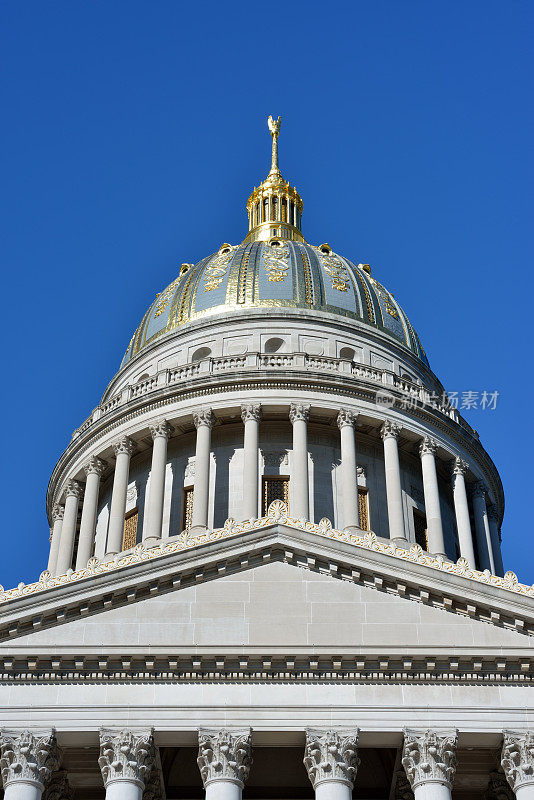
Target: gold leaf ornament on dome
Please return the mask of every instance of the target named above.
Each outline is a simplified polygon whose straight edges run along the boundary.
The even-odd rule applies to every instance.
[[[398,320],[398,313],[396,309],[391,302],[389,295],[381,284],[377,281],[373,277],[369,276],[369,279],[375,288],[378,294],[384,302],[387,313]]]
[[[216,256],[207,265],[204,274],[205,279],[204,288],[204,292],[208,292],[213,290],[219,286],[225,276],[231,259],[236,248],[229,245],[223,245]]]
[[[346,268],[338,257],[331,253],[325,253],[320,248],[316,248],[321,263],[325,271],[330,276],[332,288],[338,291],[347,292],[350,284],[350,277]]]
[[[268,275],[268,281],[275,282],[281,282],[287,277],[289,266],[289,249],[286,244],[277,241],[271,243],[269,250],[264,251],[264,267]]]
[[[171,300],[173,294],[179,282],[179,278],[177,278],[159,295],[157,301],[156,301],[154,317],[155,318],[159,316],[165,311],[169,304]]]

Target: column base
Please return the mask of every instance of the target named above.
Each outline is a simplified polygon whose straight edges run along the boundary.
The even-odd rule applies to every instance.
[[[406,538],[402,537],[397,537],[390,540],[392,544],[399,548],[409,550],[413,545],[413,543],[409,542]]]
[[[152,548],[160,545],[161,543],[161,537],[156,537],[150,536],[152,537],[148,537],[142,541],[143,546],[147,549],[151,549]]]
[[[350,534],[350,533],[358,535],[361,535],[363,532],[361,528],[359,526],[355,525],[349,525],[345,527],[344,526],[343,531]]]
[[[102,560],[102,563],[106,563],[115,559],[115,558],[118,554],[118,552],[109,552],[104,555],[104,556]]]
[[[200,535],[207,532],[208,528],[205,526],[195,525],[197,526],[192,526],[187,533],[190,535],[197,536],[195,535]]]

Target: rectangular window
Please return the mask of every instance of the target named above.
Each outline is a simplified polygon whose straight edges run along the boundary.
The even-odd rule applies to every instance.
[[[369,514],[368,491],[365,487],[358,487],[358,503],[359,525],[362,530],[366,531],[370,530],[369,519]]]
[[[181,531],[186,531],[190,530],[192,523],[193,512],[194,490],[194,486],[188,486],[183,488],[182,499],[182,508],[181,527]]]
[[[136,546],[137,540],[138,514],[138,509],[136,508],[126,514],[125,518],[123,534],[122,550],[124,551]]]
[[[282,500],[286,505],[289,511],[289,476],[263,476],[262,483],[262,516],[266,515],[270,504],[276,500]]]
[[[422,549],[428,552],[427,524],[426,515],[414,508],[413,511],[413,518],[416,543],[420,545]]]

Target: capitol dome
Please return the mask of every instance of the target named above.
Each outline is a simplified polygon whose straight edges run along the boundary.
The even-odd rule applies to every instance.
[[[293,234],[288,225],[277,229],[276,223],[269,241],[246,241],[237,246],[223,244],[218,251],[194,265],[184,264],[178,276],[152,303],[132,337],[122,363],[124,365],[143,349],[163,337],[179,331],[186,323],[208,315],[255,309],[264,315],[272,308],[299,309],[341,315],[357,323],[372,326],[396,340],[427,364],[427,359],[414,328],[392,294],[372,276],[369,265],[355,263],[333,252],[328,243],[317,246],[283,237],[280,233]]]

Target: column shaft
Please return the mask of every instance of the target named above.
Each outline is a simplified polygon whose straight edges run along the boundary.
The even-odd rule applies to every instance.
[[[438,783],[427,783],[415,787],[414,792],[414,800],[451,800],[452,797],[451,790],[448,786]]]
[[[191,530],[193,534],[207,529],[208,524],[210,467],[211,439],[211,429],[213,422],[213,416],[211,408],[194,413],[194,420],[197,431],[196,444],[194,488],[192,521]]]
[[[81,517],[79,541],[76,562],[76,570],[84,569],[92,555],[97,516],[100,480],[105,464],[99,458],[92,458],[84,467],[86,474],[86,482],[84,498]]]
[[[131,453],[134,447],[132,440],[127,437],[123,437],[113,445],[116,456],[108,530],[106,553],[109,557],[122,551],[125,515]]]
[[[234,781],[221,779],[222,780],[215,780],[207,784],[205,788],[205,800],[241,800],[242,796],[242,786],[238,783]]]
[[[147,503],[147,511],[143,534],[143,541],[151,540],[150,544],[154,544],[161,538],[164,506],[168,439],[171,433],[171,426],[164,420],[160,420],[150,426],[153,442],[153,447],[150,477],[150,485]]]
[[[57,573],[57,562],[60,544],[63,520],[64,510],[64,506],[55,505],[52,512],[53,524],[51,543],[47,569],[54,577]]]
[[[467,496],[464,477],[467,466],[460,458],[456,458],[452,467],[452,481],[455,513],[457,525],[458,536],[460,551],[460,555],[468,561],[471,568],[476,568],[476,563],[474,551]]]
[[[495,505],[490,505],[488,512],[488,517],[493,558],[495,570],[495,574],[504,577],[504,570],[498,524],[498,513]]]
[[[77,521],[79,499],[81,492],[81,486],[75,481],[69,481],[67,485],[66,494],[64,515],[57,561],[56,574],[63,575],[71,568]]]
[[[397,539],[406,540],[402,496],[401,479],[397,438],[401,428],[398,424],[386,420],[381,429],[381,433],[383,440],[387,503],[390,539]]]
[[[437,474],[435,460],[435,455],[436,446],[434,441],[428,437],[425,437],[420,447],[420,453],[422,469],[428,542],[429,551],[433,554],[446,556],[444,542],[439,493]]]
[[[293,427],[293,444],[291,478],[291,507],[290,512],[292,517],[299,519],[309,520],[309,484],[308,461],[307,430],[307,421],[309,417],[309,407],[301,404],[292,404],[290,410],[290,417]]]
[[[338,415],[337,420],[340,431],[341,457],[342,487],[343,523],[344,529],[359,528],[358,490],[357,477],[357,464],[355,434],[354,427],[357,416],[346,409],[341,409]]]
[[[493,558],[491,544],[491,537],[485,497],[486,491],[483,482],[479,482],[474,486],[473,495],[473,506],[479,565],[480,570],[489,569],[492,574],[496,573]]]
[[[258,518],[258,498],[259,476],[258,462],[259,452],[259,424],[261,416],[261,406],[252,404],[242,405],[242,417],[244,424],[244,446],[243,469],[243,503],[242,516],[243,520],[254,519]]]
[[[331,780],[316,785],[315,792],[315,800],[351,800],[352,796],[352,787],[342,782]]]
[[[113,782],[109,782],[106,787],[106,792],[105,796],[106,800],[142,800],[143,794],[143,787],[134,782],[126,780],[118,780]]]

